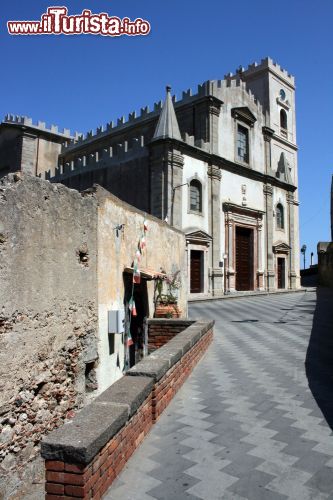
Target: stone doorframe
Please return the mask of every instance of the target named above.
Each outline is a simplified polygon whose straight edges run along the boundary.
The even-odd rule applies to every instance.
[[[192,298],[198,296],[208,295],[209,291],[208,270],[208,254],[210,245],[212,241],[212,237],[205,232],[201,230],[195,230],[197,231],[186,232],[186,243],[187,261],[189,282],[190,284],[191,268],[190,270],[191,258],[191,250],[203,251],[204,260],[203,263],[203,291],[197,294],[195,293],[190,293],[190,287],[189,290],[189,294]]]
[[[232,293],[236,292],[236,226],[245,227],[253,230],[253,281],[255,290],[264,290],[264,271],[262,255],[263,249],[263,237],[262,232],[264,211],[241,206],[227,202],[226,201],[223,205],[223,210],[225,214],[225,254],[227,255],[226,272],[227,272],[226,293]]]
[[[276,290],[278,287],[278,275],[277,271],[278,265],[278,258],[284,258],[285,262],[285,278],[284,276],[285,289],[288,288],[288,283],[289,267],[288,262],[289,264],[289,256],[291,248],[289,245],[284,242],[279,241],[274,244],[273,243],[274,265],[276,281],[275,286]]]

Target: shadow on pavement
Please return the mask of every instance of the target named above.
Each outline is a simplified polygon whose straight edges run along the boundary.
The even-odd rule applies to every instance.
[[[308,379],[309,387],[328,425],[333,429],[333,289],[321,287],[317,287],[317,302],[313,320],[313,324],[305,361],[305,365],[306,375]]]

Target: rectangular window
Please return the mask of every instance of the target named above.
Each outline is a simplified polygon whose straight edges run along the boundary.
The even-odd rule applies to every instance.
[[[249,163],[249,148],[248,133],[248,129],[240,125],[238,125],[237,130],[237,156],[238,160],[243,162],[245,163]]]
[[[202,209],[201,204],[202,187],[200,182],[196,180],[192,180],[190,184],[190,210],[198,212],[201,212]]]

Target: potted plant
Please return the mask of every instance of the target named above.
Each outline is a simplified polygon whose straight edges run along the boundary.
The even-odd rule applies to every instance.
[[[156,285],[155,292],[156,290],[155,301],[155,312],[154,316],[156,317],[179,318],[181,315],[181,311],[178,307],[178,295],[177,291],[179,290],[181,284],[180,277],[180,271],[178,271],[164,279],[160,278],[156,280]],[[166,288],[166,293],[163,293],[165,286]]]

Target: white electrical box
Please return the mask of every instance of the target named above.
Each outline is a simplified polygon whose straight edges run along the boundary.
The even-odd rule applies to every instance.
[[[118,334],[122,334],[124,331],[125,316],[125,312],[123,308],[118,310],[114,310],[108,311],[108,333]]]

